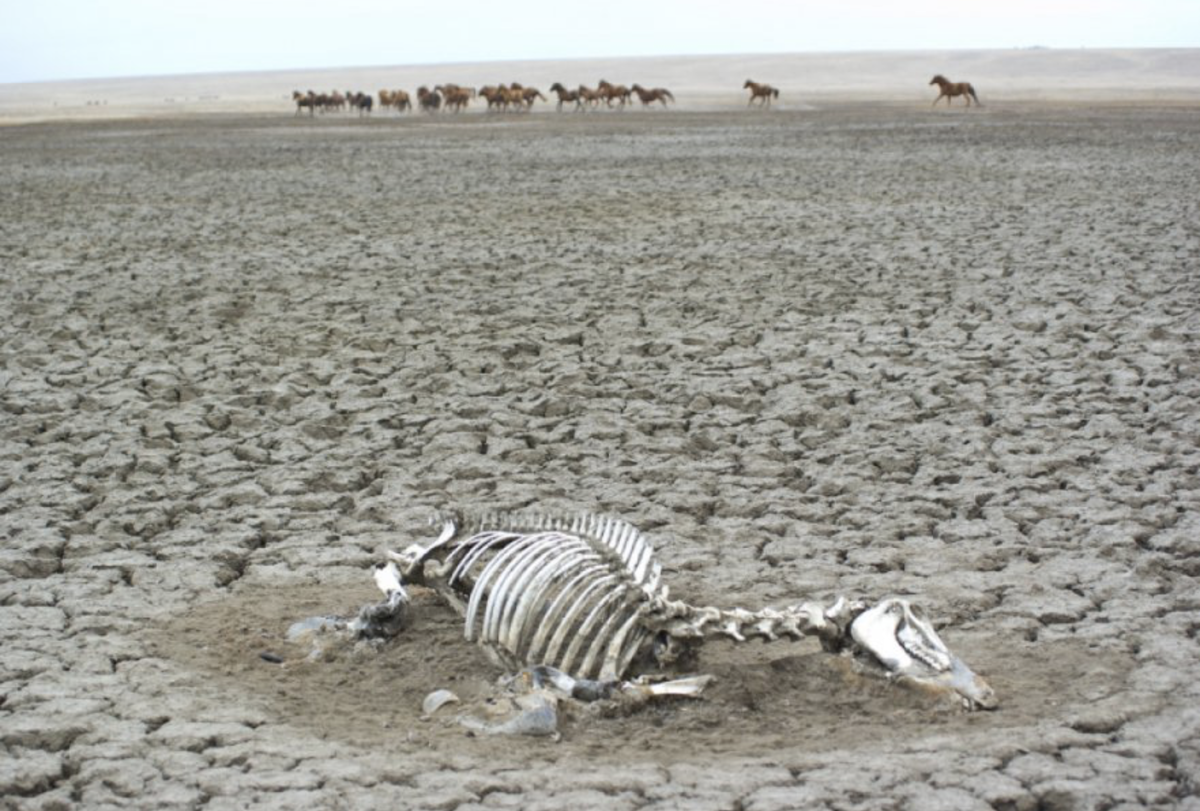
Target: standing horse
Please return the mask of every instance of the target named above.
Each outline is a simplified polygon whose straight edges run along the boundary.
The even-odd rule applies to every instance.
[[[939,73],[933,77],[929,84],[932,85],[936,84],[939,88],[939,94],[931,106],[936,106],[937,102],[944,96],[947,100],[947,106],[951,106],[952,97],[963,95],[967,107],[971,106],[972,98],[978,106],[982,106],[971,83],[967,82],[952,83]]]
[[[560,82],[556,82],[548,88],[552,92],[557,94],[558,98],[556,109],[561,113],[564,103],[569,102],[575,102],[575,111],[579,111],[583,109],[583,102],[580,93],[576,90],[567,90]]]
[[[763,83],[758,83],[747,79],[742,87],[750,90],[750,98],[747,106],[752,105],[756,99],[761,99],[761,106],[766,107],[770,107],[772,98],[778,98],[779,94],[779,90],[771,85]]]
[[[668,100],[675,102],[674,96],[666,88],[655,88],[648,90],[635,83],[630,87],[631,91],[637,95],[644,107],[648,107],[656,101],[660,102],[664,107],[668,107]]]

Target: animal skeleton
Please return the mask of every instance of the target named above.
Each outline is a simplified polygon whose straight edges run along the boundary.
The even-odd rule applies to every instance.
[[[670,599],[650,543],[636,528],[620,520],[587,514],[568,520],[553,517],[492,514],[465,520],[456,516],[445,518],[441,535],[429,546],[413,545],[402,553],[389,552],[390,563],[376,571],[375,579],[387,598],[381,605],[365,608],[354,625],[361,636],[382,624],[388,634],[395,632],[397,611],[408,606],[404,583],[431,587],[464,617],[466,639],[476,639],[506,669],[546,665],[578,679],[619,680],[638,662],[649,659],[667,665],[715,634],[737,639],[817,636],[826,651],[847,651],[892,679],[926,690],[956,696],[969,709],[994,708],[998,702],[990,686],[947,648],[928,621],[907,600],[892,598],[875,604],[840,598],[827,607],[813,601],[757,611],[701,607]]]

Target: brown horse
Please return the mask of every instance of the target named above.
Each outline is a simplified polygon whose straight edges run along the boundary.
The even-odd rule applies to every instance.
[[[399,112],[406,110],[411,110],[411,99],[408,93],[402,90],[392,90],[380,89],[377,95],[380,109],[394,108]]]
[[[561,113],[564,103],[574,102],[576,111],[583,110],[583,99],[578,90],[567,90],[560,82],[556,82],[548,88],[552,92],[557,94],[558,99],[556,109]]]
[[[454,87],[446,90],[444,94],[446,107],[457,113],[464,109],[468,106],[473,94],[473,90],[468,88]]]
[[[506,109],[508,102],[508,90],[505,86],[486,85],[477,89],[477,94],[485,99],[487,103],[487,111],[500,110]]]
[[[619,101],[619,106],[623,109],[625,105],[631,98],[632,92],[623,85],[614,85],[601,78],[598,84],[598,92],[601,98],[605,100],[607,106],[611,107],[614,100]]]
[[[457,113],[466,108],[475,91],[471,88],[465,88],[453,83],[435,86],[434,91],[442,94],[444,101],[445,108]]]
[[[952,97],[963,96],[967,107],[971,106],[972,98],[978,106],[982,106],[971,83],[967,82],[952,83],[939,73],[933,77],[929,84],[932,85],[936,84],[939,88],[939,94],[931,106],[935,106],[940,99],[944,97],[947,99],[947,106],[951,106]]]
[[[295,115],[300,115],[301,111],[307,106],[310,116],[314,114],[317,104],[316,94],[311,90],[303,94],[298,90],[293,92],[292,97],[296,105],[296,111]]]
[[[655,88],[648,90],[635,83],[631,86],[631,91],[637,95],[644,107],[648,107],[656,101],[660,102],[664,107],[668,107],[668,101],[675,102],[674,96],[666,88]]]
[[[520,87],[519,90],[521,100],[525,107],[526,111],[531,110],[533,105],[538,98],[543,101],[547,101],[546,97],[538,90],[532,87]]]
[[[581,100],[589,107],[597,107],[602,99],[602,95],[599,91],[591,89],[581,84],[577,90]]]
[[[750,98],[747,106],[752,105],[756,99],[760,99],[762,107],[770,107],[772,98],[778,98],[779,94],[779,90],[771,85],[763,83],[758,83],[748,79],[744,82],[743,89],[750,89]]]

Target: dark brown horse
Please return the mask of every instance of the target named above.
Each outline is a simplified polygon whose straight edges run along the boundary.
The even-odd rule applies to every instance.
[[[982,106],[971,83],[967,82],[951,83],[943,75],[939,74],[933,77],[929,84],[932,85],[936,84],[939,88],[939,94],[933,103],[934,107],[943,96],[947,99],[947,106],[951,105],[952,97],[963,96],[967,107],[971,106],[972,98],[978,106]]]
[[[630,87],[631,91],[637,95],[644,107],[649,106],[658,100],[664,107],[668,107],[668,101],[675,102],[674,96],[666,88],[655,88],[648,90],[635,83]]]
[[[583,101],[580,93],[576,90],[568,90],[560,82],[556,82],[548,88],[552,92],[557,94],[558,99],[556,109],[561,113],[564,103],[574,102],[576,111],[583,110]]]
[[[441,94],[436,91],[430,91],[426,86],[420,86],[416,92],[419,106],[422,112],[430,113],[434,113],[438,111],[442,104],[442,99]]]
[[[374,104],[373,97],[369,94],[358,92],[354,92],[348,94],[345,100],[349,105],[351,109],[357,110],[360,116],[371,114]]]
[[[298,90],[293,92],[292,97],[296,105],[296,115],[299,115],[303,109],[307,107],[310,115],[314,115],[317,104],[317,98],[315,92],[310,90],[306,93],[302,93]]]
[[[779,90],[771,85],[763,83],[758,83],[747,79],[742,88],[750,90],[750,98],[747,106],[752,105],[756,99],[761,101],[761,106],[766,107],[770,107],[772,98],[778,98],[779,94]]]

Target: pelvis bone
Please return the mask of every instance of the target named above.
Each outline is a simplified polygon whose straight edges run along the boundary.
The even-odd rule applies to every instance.
[[[541,516],[488,515],[473,519],[446,518],[440,536],[429,546],[413,545],[401,553],[389,552],[390,561],[375,577],[386,598],[378,617],[392,617],[405,602],[403,583],[431,587],[464,617],[466,639],[478,641],[502,667],[510,670],[545,664],[578,679],[618,680],[626,677],[635,664],[652,660],[664,665],[715,634],[737,639],[816,636],[828,652],[848,652],[882,674],[905,684],[955,696],[969,709],[995,708],[997,700],[988,684],[948,650],[932,627],[906,600],[890,599],[875,605],[840,598],[828,607],[811,601],[757,611],[700,607],[671,599],[649,541],[624,521],[585,514],[570,520]],[[361,614],[359,633],[371,636],[370,611]]]

